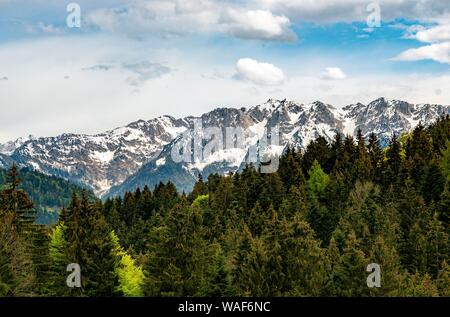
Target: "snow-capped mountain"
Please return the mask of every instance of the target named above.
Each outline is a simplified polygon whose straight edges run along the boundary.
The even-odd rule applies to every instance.
[[[235,172],[244,166],[252,148],[264,139],[266,131],[275,126],[279,126],[279,146],[272,145],[269,151],[276,155],[281,155],[286,146],[305,149],[308,144],[320,135],[331,141],[336,133],[355,135],[359,128],[366,137],[373,131],[377,134],[383,146],[387,145],[389,139],[394,132],[398,134],[411,130],[420,122],[427,125],[442,115],[450,113],[450,106],[430,105],[414,105],[404,102],[380,98],[367,105],[359,103],[339,109],[331,105],[317,101],[311,104],[300,104],[285,100],[269,100],[265,103],[248,109],[218,109],[204,115],[200,118],[204,127],[211,126],[216,126],[222,129],[239,124],[245,128],[248,133],[246,140],[242,147],[219,150],[208,157],[204,157],[197,161],[187,162],[175,162],[172,157],[173,149],[182,142],[182,138],[178,138],[166,146],[160,154],[142,167],[132,176],[120,185],[112,187],[108,193],[109,196],[121,195],[128,191],[147,185],[151,187],[161,181],[165,182],[172,181],[179,189],[187,192],[191,190],[199,174],[205,177],[212,173],[222,173]]]
[[[344,124],[348,128],[347,133],[353,135],[358,128],[363,132],[363,135],[367,136],[372,132],[376,133],[379,138],[382,145],[387,145],[389,140],[393,133],[399,134],[405,131],[411,130],[420,122],[425,125],[429,124],[439,117],[449,113],[449,106],[425,104],[415,105],[407,102],[396,100],[387,100],[384,98],[380,98],[367,105],[359,104],[350,105],[343,108],[343,116],[345,120]]]
[[[0,168],[6,169],[10,167],[13,163],[12,159],[6,155],[0,153]]]
[[[0,144],[0,154],[7,155],[11,155],[15,150],[28,141],[34,139],[34,136],[30,135],[27,137],[21,137],[13,141],[10,141],[3,144]]]
[[[274,141],[278,135],[278,143],[267,148],[272,155],[280,155],[287,146],[303,149],[320,134],[330,140],[338,133],[355,135],[359,128],[365,136],[374,131],[385,146],[392,134],[410,131],[420,122],[426,125],[445,114],[450,114],[450,106],[433,105],[429,104],[415,105],[402,101],[380,98],[366,105],[358,103],[339,108],[317,101],[311,104],[302,104],[286,100],[269,100],[265,103],[249,108],[218,108],[199,117],[188,117],[181,119],[165,116],[147,121],[140,121],[97,135],[64,134],[56,137],[32,138],[23,142],[17,140],[17,147],[9,157],[3,154],[11,153],[14,147],[10,146],[0,157],[0,164],[10,164],[10,158],[20,164],[31,166],[40,171],[65,178],[77,183],[91,187],[98,195],[109,196],[122,194],[127,191],[146,185],[151,187],[160,182],[173,181],[179,190],[190,191],[200,173],[205,177],[212,173],[223,173],[234,172],[242,168],[255,151],[269,137]],[[174,153],[183,146],[185,141],[197,133],[196,125],[201,125],[203,143],[196,146],[202,150],[206,144],[216,144],[216,148],[207,155],[201,151],[189,160],[174,160]],[[242,128],[245,136],[238,146],[238,139],[234,134],[230,134],[229,128]],[[279,136],[271,127],[279,126]],[[195,148],[195,144],[189,142],[189,148]],[[222,134],[216,139],[217,133]]]
[[[39,171],[67,179],[73,182],[90,187],[100,196],[112,186],[119,184],[136,171],[156,154],[179,133],[187,129],[187,123],[183,120],[178,120],[168,115],[148,121],[139,120],[123,127],[95,135],[65,134],[55,137],[46,137],[29,140],[22,144],[12,153],[11,158],[19,164],[30,166]]]

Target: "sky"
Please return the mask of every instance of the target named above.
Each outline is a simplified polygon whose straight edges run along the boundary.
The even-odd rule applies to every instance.
[[[62,133],[99,133],[141,119],[147,120],[165,114],[175,116],[198,115],[218,107],[248,107],[262,103],[271,98],[294,100],[301,103],[309,103],[318,100],[338,106],[359,102],[367,103],[379,97],[404,100],[413,103],[427,103],[450,104],[450,0],[130,0],[79,0],[75,2],[60,0],[0,0],[0,143],[24,136],[53,136]]]

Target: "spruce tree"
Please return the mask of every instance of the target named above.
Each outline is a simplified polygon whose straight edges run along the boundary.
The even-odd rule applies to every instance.
[[[363,296],[368,295],[369,291],[366,282],[367,277],[366,272],[366,268],[369,263],[364,252],[361,251],[359,243],[355,235],[352,233],[347,236],[340,263],[334,267],[334,271],[333,273],[335,281],[339,281],[339,287],[337,290],[337,295],[346,297]]]

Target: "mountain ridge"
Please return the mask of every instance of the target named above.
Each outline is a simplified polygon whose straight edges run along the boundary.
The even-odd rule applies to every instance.
[[[264,103],[247,108],[219,107],[200,116],[189,116],[178,119],[168,115],[146,120],[137,120],[127,125],[94,135],[66,133],[53,137],[31,137],[10,142],[0,146],[0,167],[9,164],[13,161],[20,165],[31,167],[41,172],[67,179],[75,183],[89,186],[100,196],[122,194],[124,190],[130,190],[144,183],[152,185],[173,179],[182,190],[189,190],[200,173],[226,173],[238,170],[250,149],[260,142],[265,130],[278,124],[280,132],[280,145],[271,149],[276,153],[281,154],[282,150],[287,146],[303,149],[313,140],[321,135],[330,140],[338,133],[354,135],[359,128],[366,138],[370,132],[375,132],[384,147],[393,133],[399,134],[411,130],[420,122],[428,124],[443,115],[450,113],[450,106],[431,104],[414,104],[399,100],[389,100],[385,98],[379,98],[366,105],[360,102],[340,108],[318,101],[308,104],[287,100],[270,99]],[[252,134],[241,149],[223,149],[202,162],[179,163],[171,162],[169,153],[181,134],[192,131],[196,120],[201,122],[204,128],[217,127],[224,131],[229,127],[241,127]]]

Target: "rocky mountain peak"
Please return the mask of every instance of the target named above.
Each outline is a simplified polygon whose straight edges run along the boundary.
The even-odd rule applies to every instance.
[[[426,126],[441,116],[450,113],[450,107],[430,104],[414,105],[404,101],[380,98],[367,104],[359,103],[348,105],[340,109],[328,104],[318,101],[306,105],[287,100],[270,99],[265,103],[248,108],[217,108],[198,117],[191,116],[179,119],[169,116],[163,116],[146,121],[138,120],[122,127],[94,135],[67,133],[53,137],[29,138],[19,139],[0,146],[0,167],[10,164],[14,161],[19,164],[26,165],[45,173],[65,178],[79,184],[83,184],[90,187],[99,195],[113,195],[145,185],[153,185],[162,181],[172,181],[182,190],[190,191],[199,173],[206,177],[211,173],[226,173],[238,170],[248,155],[249,148],[258,143],[266,131],[275,126],[279,126],[279,144],[274,147],[279,154],[287,146],[303,149],[318,136],[323,136],[331,142],[336,133],[354,135],[359,128],[366,137],[373,132],[378,136],[382,145],[386,145],[393,133],[398,134],[412,130],[420,121]],[[200,162],[174,162],[170,157],[172,148],[179,142],[182,134],[189,130],[193,130],[195,119],[201,119],[203,127],[218,127],[223,130],[227,127],[242,127],[251,137],[245,140],[244,148],[222,149],[205,158]]]

